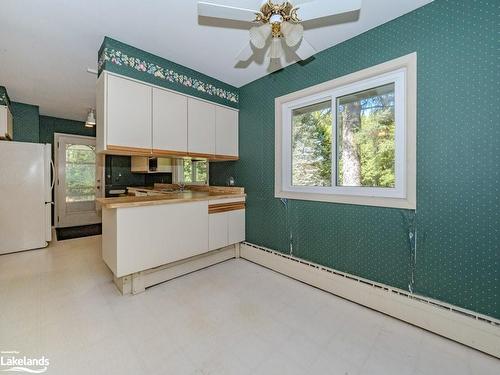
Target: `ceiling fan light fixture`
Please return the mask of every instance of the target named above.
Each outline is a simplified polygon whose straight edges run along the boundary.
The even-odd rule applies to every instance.
[[[96,125],[95,113],[93,109],[89,109],[89,110],[86,122],[85,123],[85,127],[92,128]]]
[[[283,34],[287,46],[292,47],[296,46],[300,41],[302,39],[304,30],[302,24],[293,23],[287,22],[283,22],[281,26],[281,30]]]
[[[271,25],[269,24],[263,24],[265,25],[255,26],[250,29],[250,40],[253,46],[254,46],[259,49],[260,49],[264,48],[265,44],[271,33]]]
[[[228,5],[216,4],[203,0],[198,2],[198,16],[220,18],[254,23],[254,27],[250,28],[250,42],[241,51],[238,55],[238,61],[248,61],[251,56],[256,53],[255,49],[269,49],[266,53],[265,58],[277,59],[282,57],[287,50],[284,48],[290,48],[300,60],[304,60],[315,54],[316,50],[304,38],[304,29],[301,23],[327,17],[355,12],[359,13],[363,0],[343,0],[339,1],[327,0],[261,0],[259,9],[247,9]]]

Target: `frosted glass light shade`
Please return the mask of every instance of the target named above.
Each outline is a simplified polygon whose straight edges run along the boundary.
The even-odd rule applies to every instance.
[[[259,49],[260,49],[264,48],[265,44],[271,33],[271,24],[267,23],[260,26],[256,26],[251,28],[250,31],[250,40],[253,46],[254,46]]]
[[[281,58],[281,57],[283,53],[283,48],[281,42],[281,38],[273,38],[271,42],[271,44],[269,52],[269,57],[272,59],[276,59]]]
[[[92,109],[90,109],[88,113],[88,116],[85,125],[85,127],[93,127],[96,125],[95,114],[94,110]]]
[[[290,47],[293,47],[299,43],[303,36],[303,28],[302,24],[299,24],[287,22],[283,22],[281,26],[281,30],[285,39],[286,44]]]

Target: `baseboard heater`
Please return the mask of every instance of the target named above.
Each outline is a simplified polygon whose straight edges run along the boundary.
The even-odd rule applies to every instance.
[[[226,247],[208,252],[175,262],[167,264],[161,266],[118,278],[114,276],[113,280],[120,292],[124,295],[142,293],[148,288],[164,282],[202,269],[231,259],[239,257],[240,244],[234,244]]]
[[[378,311],[491,355],[500,358],[500,320],[436,300],[413,294],[403,290],[345,273],[250,243],[243,242],[240,249],[240,256],[245,259],[351,301]]]

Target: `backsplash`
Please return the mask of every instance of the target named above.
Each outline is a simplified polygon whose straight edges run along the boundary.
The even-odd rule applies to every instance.
[[[105,173],[106,179],[105,183],[107,188],[114,186],[115,187],[138,186],[151,186],[157,183],[172,183],[172,173],[157,173],[153,174],[133,173],[131,171],[131,156],[106,155],[105,164]]]

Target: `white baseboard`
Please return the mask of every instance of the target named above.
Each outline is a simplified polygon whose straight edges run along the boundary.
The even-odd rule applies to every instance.
[[[179,261],[119,278],[114,277],[114,282],[123,295],[130,294],[137,294],[145,291],[146,288],[150,287],[175,278],[225,261],[231,259],[239,257],[239,244],[234,244],[227,247],[212,251]]]
[[[248,260],[298,280],[346,299],[365,306],[440,335],[491,355],[500,358],[500,321],[496,319],[435,300],[411,294],[405,291],[334,270],[268,249],[247,243],[242,243],[240,250],[241,257]]]

